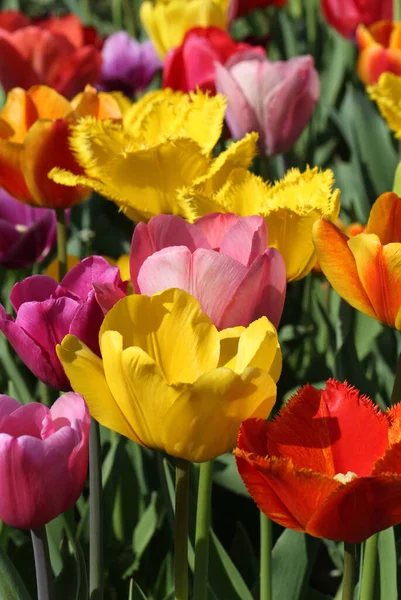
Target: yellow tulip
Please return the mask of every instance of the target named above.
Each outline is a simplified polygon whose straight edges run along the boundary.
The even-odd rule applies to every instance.
[[[201,310],[198,301],[184,290],[170,289],[154,296],[133,295],[120,300],[106,316],[99,333],[101,359],[75,337],[68,334],[57,348],[57,353],[74,390],[84,396],[93,417],[103,425],[146,447],[165,451],[171,455],[196,462],[210,460],[234,448],[241,421],[251,417],[267,418],[276,400],[276,382],[281,372],[281,354],[275,329],[265,316],[246,327],[240,327],[219,331]]]
[[[229,0],[156,0],[156,4],[148,0],[141,4],[140,15],[144,27],[148,35],[152,40],[158,55],[163,59],[169,50],[178,46],[182,43],[185,33],[194,27],[215,26],[225,30],[228,22],[227,12]]]
[[[285,261],[288,281],[300,279],[307,275],[315,264],[316,258],[312,237],[312,225],[322,216],[331,221],[338,217],[340,207],[339,190],[333,190],[333,173],[329,170],[321,171],[316,167],[302,173],[297,169],[290,169],[284,178],[272,185],[265,182],[259,177],[241,168],[231,170],[225,184],[213,195],[204,180],[180,191],[180,203],[183,207],[187,201],[190,221],[210,212],[232,212],[241,216],[260,215],[265,218],[268,229],[268,245],[279,250]]]
[[[395,137],[401,140],[401,77],[390,72],[384,72],[379,78],[377,84],[369,86],[367,90],[371,99],[377,103],[380,112],[390,128],[395,132]]]
[[[55,182],[69,186],[84,185],[115,201],[129,218],[135,221],[149,220],[152,216],[163,213],[177,214],[187,218],[190,213],[188,202],[180,203],[180,190],[206,178],[211,186],[215,189],[224,183],[232,169],[239,166],[248,167],[256,153],[257,134],[251,133],[214,159],[211,152],[221,134],[226,103],[222,95],[211,97],[198,91],[189,95],[169,90],[163,90],[150,93],[124,113],[122,123],[107,121],[97,121],[93,118],[81,119],[78,125],[73,127],[70,143],[77,161],[84,170],[85,175],[77,175],[65,170],[53,169],[49,175]]]

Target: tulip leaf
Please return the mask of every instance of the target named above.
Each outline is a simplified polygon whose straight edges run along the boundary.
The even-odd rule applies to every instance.
[[[158,493],[153,492],[151,498],[150,503],[140,519],[133,532],[132,546],[135,557],[135,561],[133,566],[134,570],[139,567],[140,559],[151,540],[157,528],[159,520],[159,516],[157,508]]]
[[[401,196],[401,162],[399,162],[395,172],[393,186],[392,190],[395,193],[399,196]]]
[[[128,600],[147,600],[147,597],[143,592],[137,583],[132,579],[131,578],[130,583],[130,584]]]
[[[380,591],[380,596],[381,600],[398,600],[397,581],[397,559],[394,529],[390,528],[379,533],[378,547],[379,563]]]
[[[211,531],[210,545],[209,568],[209,578],[210,586],[213,592],[219,599],[224,600],[229,598],[231,600],[253,600],[253,596],[248,588],[241,575],[215,534]]]
[[[309,577],[317,555],[318,549],[320,544],[320,540],[299,532],[286,529],[281,535],[274,546],[272,555],[273,563],[273,600],[281,600],[285,599],[298,600],[309,598],[306,594]]]
[[[0,598],[8,600],[32,600],[18,572],[6,554],[0,548]]]

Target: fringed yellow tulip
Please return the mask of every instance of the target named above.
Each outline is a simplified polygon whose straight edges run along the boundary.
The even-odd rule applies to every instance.
[[[73,389],[83,395],[93,417],[103,425],[147,447],[165,451],[171,455],[196,462],[211,460],[233,448],[241,421],[250,417],[267,418],[276,399],[276,383],[281,370],[281,354],[275,329],[265,316],[254,322],[248,328],[240,327],[219,331],[201,310],[198,301],[183,290],[170,289],[154,296],[133,295],[120,300],[106,316],[99,334],[101,358],[92,353],[80,340],[70,335],[66,336],[57,351]]]
[[[367,89],[369,95],[377,104],[381,114],[386,121],[388,125],[394,132],[396,138],[401,139],[401,77],[389,72],[385,72],[380,77],[376,85],[369,86]]]
[[[390,192],[380,196],[372,207],[365,233],[349,238],[334,225],[321,218],[314,226],[313,237],[320,266],[333,288],[354,308],[392,327],[401,330],[401,297],[400,293],[401,275],[401,198]]]
[[[91,118],[83,119],[74,127],[70,142],[76,159],[85,174],[77,175],[65,170],[55,169],[49,174],[52,180],[68,186],[85,185],[114,200],[128,217],[135,221],[149,220],[152,216],[163,213],[178,214],[188,219],[189,209],[187,203],[179,203],[180,190],[204,179],[213,190],[223,185],[232,169],[238,167],[248,167],[256,153],[257,134],[252,133],[231,146],[214,160],[211,154],[213,148],[220,136],[223,123],[226,104],[222,95],[211,97],[200,92],[188,95],[168,90],[151,92],[125,112],[122,123],[107,121],[99,122]]]
[[[178,46],[182,43],[185,33],[194,27],[215,26],[225,30],[228,22],[227,12],[229,0],[158,0],[154,3],[147,0],[141,4],[140,16],[145,29],[152,40],[158,54],[163,59],[169,50]]]
[[[236,169],[231,172],[225,184],[213,196],[206,180],[180,191],[180,205],[187,203],[191,221],[209,212],[233,212],[242,216],[258,214],[264,216],[268,227],[268,245],[279,250],[285,261],[288,281],[299,279],[305,276],[311,271],[316,259],[312,238],[312,226],[322,216],[330,220],[336,220],[340,209],[339,190],[333,190],[333,173],[329,170],[321,171],[317,168],[309,169],[302,173],[297,169],[291,169],[283,179],[272,185],[266,183],[259,177],[243,169]]]

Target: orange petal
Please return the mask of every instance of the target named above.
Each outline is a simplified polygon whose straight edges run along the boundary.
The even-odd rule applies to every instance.
[[[93,116],[98,119],[102,120],[107,118],[114,119],[122,119],[121,111],[116,99],[110,94],[103,92],[99,92],[94,88],[88,85],[85,90],[76,96],[71,102],[72,105],[77,116]]]
[[[35,105],[37,112],[37,119],[59,119],[65,117],[71,110],[71,106],[68,100],[52,88],[44,85],[37,85],[29,89],[27,93]]]
[[[31,195],[26,185],[21,169],[21,165],[22,145],[0,139],[0,187],[4,188],[7,192],[19,200],[26,203],[31,203]]]
[[[392,192],[388,192],[381,195],[375,202],[372,207],[366,228],[365,233],[373,233],[377,235],[383,245],[393,242],[401,242],[401,198]]]
[[[392,26],[391,34],[389,39],[388,46],[391,49],[401,49],[401,23],[399,22],[394,22],[393,21]]]
[[[357,27],[355,34],[358,46],[360,51],[364,50],[367,47],[375,43],[375,40],[370,31],[365,25],[361,24]]]
[[[401,306],[401,297],[399,292],[401,285],[401,243],[393,243],[383,246],[375,234],[361,234],[349,239],[348,245],[354,257],[357,267],[359,278],[379,321],[397,329],[401,328],[401,320],[397,316]]]
[[[372,44],[360,52],[357,63],[357,71],[360,78],[365,85],[373,84],[377,82],[380,76],[383,72],[391,70],[389,60],[389,51],[382,46],[377,44]]]
[[[401,75],[401,48],[394,49],[390,48],[387,52],[388,66],[386,71],[390,71],[396,75]]]
[[[15,142],[23,142],[27,132],[32,125],[38,118],[38,114],[35,105],[27,92],[20,88],[15,88],[8,93],[6,102],[4,107],[0,113],[0,118],[6,122],[11,126],[14,132],[12,136],[7,136],[7,140]]]
[[[345,485],[341,485],[335,493],[330,496],[327,500],[313,516],[307,525],[306,532],[314,536],[334,540],[344,541],[350,543],[360,543],[375,533],[397,524],[401,522],[401,476],[382,475],[375,477],[368,477],[358,478]]]
[[[314,224],[313,231],[313,238],[317,256],[321,269],[334,289],[350,304],[355,308],[375,318],[377,317],[371,303],[360,281],[356,264],[352,252],[350,251],[348,238],[335,226],[322,218]]]
[[[398,442],[392,444],[386,451],[382,457],[377,461],[374,467],[372,474],[376,476],[377,475],[382,475],[390,473],[394,475],[401,475],[401,441],[396,441]],[[398,429],[397,433],[399,436],[399,423],[397,429]],[[395,431],[391,432],[392,436],[396,433]]]
[[[389,437],[389,445],[394,444],[401,441],[401,398],[397,398],[396,401],[399,402],[386,411],[386,416],[390,422]]]
[[[69,131],[69,123],[65,120],[58,120],[52,121],[40,120],[33,125],[27,134],[21,159],[22,172],[29,190],[32,196],[33,204],[55,208],[67,208],[87,197],[91,191],[81,186],[68,187],[57,184],[48,178],[48,174],[52,168],[57,167],[63,168],[75,174],[79,175],[83,173],[82,169],[76,162],[68,145]]]
[[[394,29],[394,22],[387,20],[381,20],[374,23],[369,27],[369,31],[373,39],[384,47],[389,47],[391,39]]]
[[[311,469],[316,472],[332,477],[338,473],[354,472],[360,477],[371,473],[374,464],[384,453],[388,445],[388,434],[389,424],[388,420],[369,399],[362,395],[352,386],[331,379],[327,381],[325,390],[317,390],[308,384],[302,388],[285,406],[273,422],[266,424],[267,451],[270,456],[281,456],[291,459],[297,469]]]

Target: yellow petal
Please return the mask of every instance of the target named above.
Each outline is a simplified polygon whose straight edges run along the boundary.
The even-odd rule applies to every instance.
[[[111,393],[105,378],[102,361],[84,344],[74,336],[66,335],[61,344],[57,346],[57,354],[74,391],[82,395],[88,405],[91,415],[101,424],[139,443],[139,441]]]
[[[183,136],[187,136],[197,141],[205,153],[210,153],[220,137],[224,121],[224,116],[227,102],[225,97],[219,93],[212,97],[198,90],[196,93],[190,93],[189,97],[190,105],[190,109],[183,120],[182,127],[180,134]]]
[[[230,328],[219,331],[220,345],[220,354],[218,367],[226,367],[236,372],[236,368],[239,340],[246,327],[240,326],[236,327]]]
[[[235,444],[241,422],[250,417],[267,418],[276,400],[276,386],[269,374],[258,369],[250,368],[240,375],[236,374],[229,369],[221,368],[201,376],[188,390],[183,389],[181,394],[175,401],[165,417],[163,432],[164,447],[169,454],[197,462],[210,460],[232,449]]]
[[[384,72],[380,76],[376,85],[369,86],[367,90],[371,99],[376,102],[381,113],[388,125],[395,133],[397,138],[401,138],[401,77],[390,72]]]
[[[275,328],[265,316],[253,322],[241,333],[238,345],[238,353],[235,371],[240,374],[248,367],[254,367],[262,369],[270,373],[275,383],[281,374],[282,362],[281,350],[278,341],[277,332]]]
[[[121,299],[109,312],[104,319],[99,336],[102,345],[103,334],[109,330],[121,332],[123,339],[123,349],[136,345],[143,349],[159,366],[168,382],[192,382],[203,373],[216,368],[219,358],[219,334],[210,320],[201,310],[198,301],[185,291],[176,289],[170,289],[151,297],[136,295]],[[104,350],[101,344],[102,356]]]

